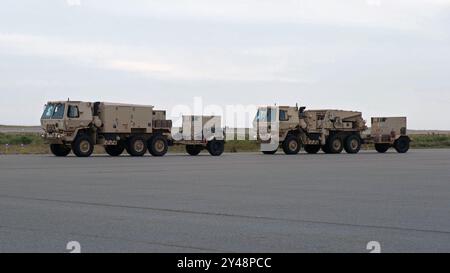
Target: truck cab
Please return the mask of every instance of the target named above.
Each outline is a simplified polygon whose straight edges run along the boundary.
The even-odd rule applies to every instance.
[[[66,101],[57,101],[53,102],[49,102],[45,105],[43,113],[41,117],[41,127],[44,131],[43,138],[48,142],[54,144],[61,144],[73,141],[79,129],[86,128],[93,122],[92,103],[88,102]]]
[[[281,144],[286,154],[295,154],[300,150],[302,127],[304,125],[304,121],[300,117],[300,113],[302,113],[305,108],[303,107],[299,109],[297,106],[293,107],[289,106],[266,106],[258,108],[257,114],[254,120],[253,125],[257,132],[257,139],[261,144],[261,151],[265,154],[275,154]]]

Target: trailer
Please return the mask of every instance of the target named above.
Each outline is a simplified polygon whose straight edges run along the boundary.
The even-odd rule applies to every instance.
[[[377,152],[382,153],[387,152],[390,148],[394,148],[398,153],[406,153],[410,148],[410,144],[411,140],[407,134],[407,117],[371,117],[371,130],[370,134],[366,136],[363,140],[365,144],[373,144]]]
[[[224,132],[221,126],[221,116],[216,116],[187,115],[182,117],[182,126],[174,137],[173,145],[184,145],[187,153],[192,156],[196,156],[200,154],[202,150],[206,150],[213,156],[220,156],[224,151],[225,139]]]

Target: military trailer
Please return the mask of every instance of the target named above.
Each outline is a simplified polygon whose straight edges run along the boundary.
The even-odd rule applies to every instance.
[[[341,153],[344,149],[347,153],[354,154],[359,152],[363,143],[374,143],[378,152],[387,147],[395,147],[398,152],[406,152],[409,148],[409,139],[406,135],[406,118],[404,124],[398,124],[396,118],[383,118],[389,121],[392,128],[379,122],[379,126],[389,127],[388,129],[379,130],[372,136],[364,137],[363,132],[367,130],[366,122],[362,117],[362,112],[339,110],[333,110],[329,109],[321,110],[311,110],[305,111],[305,107],[278,106],[270,107],[259,107],[254,123],[254,127],[257,128],[257,139],[262,145],[262,152],[265,154],[275,154],[280,146],[286,154],[297,154],[303,145],[305,152],[312,154],[318,153],[322,148],[322,151],[328,154],[336,154]],[[389,131],[388,135],[393,135],[388,139],[385,134],[387,130]],[[391,132],[395,132],[394,136]]]
[[[148,151],[154,156],[162,156],[166,154],[171,141],[171,130],[172,124],[171,120],[166,120],[166,111],[154,110],[153,106],[121,104],[102,102],[61,101],[47,102],[41,120],[41,125],[44,132],[42,136],[46,142],[50,144],[51,152],[57,156],[66,156],[72,151],[77,157],[88,157],[93,153],[94,145],[103,145],[107,153],[112,156],[119,156],[126,150],[130,156],[142,156]]]
[[[405,153],[409,150],[410,146],[410,139],[407,135],[407,117],[372,117],[371,122],[371,131],[370,135],[366,139],[365,143],[373,143],[377,152],[381,153],[385,153],[388,149],[392,147],[399,153]]]
[[[182,116],[182,126],[179,131],[174,137],[173,145],[184,145],[187,153],[190,155],[195,156],[199,155],[202,150],[206,150],[213,156],[220,156],[224,151],[225,138],[223,130],[221,126],[221,117],[217,116],[185,115],[187,116]]]

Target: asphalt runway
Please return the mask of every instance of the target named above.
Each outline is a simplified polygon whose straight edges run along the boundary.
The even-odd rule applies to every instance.
[[[382,252],[450,252],[450,150],[412,150],[408,154],[364,152],[357,155],[313,155],[301,154],[296,156],[248,154],[225,154],[217,159],[206,154],[196,157],[174,154],[159,158],[147,156],[143,158],[97,156],[90,158],[57,158],[49,155],[19,156],[0,156],[0,252],[68,252],[65,247],[69,241],[79,241],[82,252],[358,252],[367,253],[367,243],[374,240],[380,243]]]

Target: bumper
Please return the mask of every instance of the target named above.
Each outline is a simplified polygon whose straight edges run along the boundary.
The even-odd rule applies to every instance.
[[[46,143],[53,144],[60,144],[64,143],[67,139],[67,137],[65,134],[57,133],[44,133],[40,135]]]

